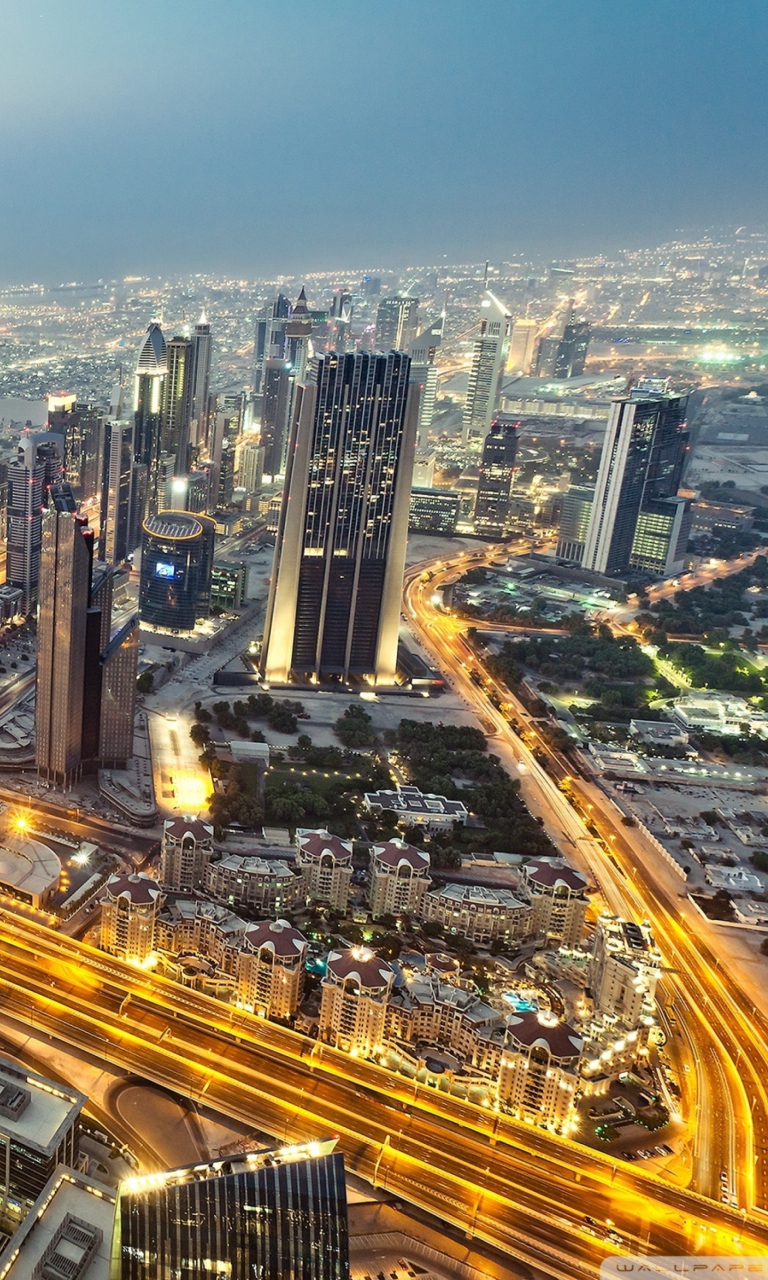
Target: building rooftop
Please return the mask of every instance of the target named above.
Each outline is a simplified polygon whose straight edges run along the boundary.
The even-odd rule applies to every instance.
[[[339,980],[353,979],[360,988],[377,989],[390,985],[394,977],[394,970],[388,962],[380,958],[372,951],[364,947],[357,946],[341,952],[333,951],[328,955],[327,969]]]
[[[30,838],[14,838],[8,840],[7,844],[0,847],[0,882],[37,897],[58,886],[62,866],[57,856],[47,845]]]
[[[517,1041],[520,1046],[531,1048],[539,1047],[548,1050],[553,1057],[561,1059],[578,1057],[583,1046],[583,1040],[569,1024],[559,1021],[556,1016],[548,1011],[521,1011],[509,1015],[506,1019],[509,1039],[513,1042]]]
[[[64,1134],[80,1113],[87,1099],[84,1095],[66,1086],[61,1086],[8,1060],[0,1058],[0,1133],[17,1139],[29,1147],[49,1156],[57,1149]]]
[[[309,855],[314,858],[319,858],[324,853],[330,853],[338,862],[350,862],[352,857],[353,845],[351,841],[345,841],[323,829],[312,830],[308,829],[296,829],[296,842],[300,851]]]
[[[105,887],[105,893],[113,898],[126,897],[135,905],[150,905],[160,896],[162,892],[157,882],[145,873],[136,873],[130,874],[120,873],[110,877]]]
[[[197,841],[213,838],[213,826],[205,823],[200,820],[187,817],[172,819],[164,821],[164,835],[180,840],[190,835]]]
[[[365,800],[368,805],[378,805],[385,809],[403,811],[413,814],[467,816],[467,809],[461,801],[448,799],[431,793],[423,793],[416,787],[403,787],[396,790],[382,790],[365,794]]]
[[[55,1280],[109,1280],[116,1201],[113,1191],[61,1165],[52,1176],[35,1204],[8,1243],[0,1259],[0,1280],[30,1280],[35,1276]]]
[[[415,871],[422,871],[428,869],[430,865],[430,858],[427,852],[400,840],[394,839],[381,844],[372,846],[371,852],[377,861],[393,868],[397,868],[404,864],[410,867]]]
[[[506,909],[522,908],[527,905],[506,888],[493,888],[481,885],[452,883],[431,891],[428,897],[462,905],[481,907],[502,907]]]
[[[295,878],[294,873],[286,860],[278,859],[267,860],[258,856],[230,854],[210,864],[210,872],[214,873],[220,870],[227,870],[247,876],[261,875],[278,878]]]
[[[585,876],[562,863],[556,861],[542,860],[533,860],[524,866],[524,873],[528,881],[545,887],[562,888],[567,888],[574,892],[585,889],[587,885],[587,880]]]
[[[205,526],[203,522],[206,518],[182,511],[164,510],[156,515],[148,517],[144,522],[143,529],[150,535],[163,538],[184,540],[196,537],[203,533]]]
[[[281,919],[273,922],[263,921],[247,927],[244,936],[245,943],[254,951],[267,947],[278,957],[292,957],[301,954],[307,945],[307,941],[302,934],[285,920]]]

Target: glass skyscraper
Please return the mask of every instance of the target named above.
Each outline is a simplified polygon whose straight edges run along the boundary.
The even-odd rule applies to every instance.
[[[343,1157],[333,1152],[334,1141],[267,1152],[259,1152],[130,1181],[120,1188],[112,1274],[120,1280],[349,1280],[349,1257],[346,1196]]]
[[[503,538],[507,529],[510,495],[514,473],[517,448],[517,430],[520,422],[509,415],[500,413],[495,416],[484,442],[479,474],[478,489],[474,513],[475,531],[482,536],[493,538]]]
[[[409,385],[410,358],[392,351],[387,355],[331,353],[317,359],[312,380],[299,387],[289,449],[261,666],[266,679],[284,683],[291,678],[364,677],[378,684],[391,684],[395,679],[400,606],[419,401],[419,388]]]
[[[215,532],[215,523],[206,516],[182,511],[165,510],[144,521],[139,596],[139,612],[141,621],[161,629],[175,631],[193,631],[197,620],[208,617]]]

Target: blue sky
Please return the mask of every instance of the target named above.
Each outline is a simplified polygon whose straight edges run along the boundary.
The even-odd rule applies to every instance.
[[[419,262],[493,260],[652,243],[682,228],[768,223],[766,38],[768,5],[762,0],[405,0],[65,0],[34,0],[0,9],[0,279],[48,281],[147,272],[225,270],[241,275]]]

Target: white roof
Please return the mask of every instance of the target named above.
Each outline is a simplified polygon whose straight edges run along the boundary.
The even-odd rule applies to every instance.
[[[9,1271],[4,1273],[5,1280],[29,1280],[68,1215],[88,1224],[102,1237],[86,1269],[81,1272],[77,1269],[72,1273],[75,1278],[81,1275],[88,1280],[110,1280],[112,1240],[116,1208],[114,1193],[105,1186],[92,1182],[74,1171],[60,1166],[43,1189],[35,1208],[31,1210],[9,1242],[4,1253],[4,1259],[17,1252]],[[77,1263],[78,1248],[65,1241],[61,1249],[62,1255],[70,1261]]]
[[[46,845],[30,838],[22,839],[13,838],[5,845],[0,847],[0,882],[14,887],[26,893],[38,896],[58,885],[61,869],[61,865],[57,855]]]

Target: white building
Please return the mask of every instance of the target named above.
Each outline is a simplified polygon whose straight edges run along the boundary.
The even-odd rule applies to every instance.
[[[438,922],[448,933],[463,934],[476,945],[486,945],[498,939],[506,943],[522,939],[531,933],[532,910],[529,904],[515,897],[510,890],[476,885],[449,884],[426,894],[423,901],[423,920]]]
[[[590,979],[595,1013],[608,1015],[628,1030],[635,1030],[643,1021],[652,1023],[655,1007],[655,992],[661,969],[661,956],[655,945],[649,926],[645,923],[640,924],[605,913],[598,918],[595,929],[593,954],[590,969]]]
[[[355,1056],[368,1057],[379,1056],[384,1047],[387,1006],[395,974],[392,966],[364,947],[354,947],[345,951],[333,951],[329,954],[326,973],[323,980],[319,1022],[319,1039]]]
[[[285,913],[304,902],[304,883],[302,877],[295,874],[287,862],[281,859],[268,860],[253,856],[244,856],[232,854],[209,864],[206,874],[206,890],[213,897],[232,906],[246,905],[272,917]]]
[[[377,816],[384,812],[392,812],[399,823],[406,825],[422,825],[431,830],[451,830],[455,823],[466,824],[468,811],[462,802],[431,794],[423,794],[417,787],[405,786],[394,790],[382,790],[364,795],[364,803],[367,811]]]
[[[247,926],[243,920],[220,904],[197,899],[168,897],[156,919],[155,940],[157,949],[177,955],[196,956],[213,961],[214,965],[224,973],[231,975],[235,973],[237,960]]]
[[[697,692],[677,700],[672,710],[673,717],[685,729],[694,731],[699,730],[719,736],[730,735],[739,736],[749,732],[768,738],[768,713],[758,710],[741,698],[722,693]]]
[[[159,870],[160,883],[168,888],[177,890],[190,891],[204,888],[206,871],[214,850],[213,842],[214,834],[213,826],[198,820],[185,817],[164,821]]]
[[[143,965],[151,958],[155,947],[155,926],[163,895],[157,882],[144,873],[113,875],[106,884],[102,904],[100,946],[107,952],[133,964]]]
[[[427,1054],[430,1048],[451,1052],[464,1066],[487,1075],[494,1083],[498,1074],[505,1034],[504,1018],[474,992],[442,980],[436,975],[424,975],[407,981],[405,988],[393,994],[389,1003],[387,1018],[387,1041],[419,1046]]]
[[[689,734],[677,724],[669,721],[647,721],[635,719],[630,721],[629,730],[631,735],[650,745],[667,746],[683,746],[688,744]]]
[[[297,864],[303,876],[306,896],[310,902],[325,903],[334,911],[344,916],[347,911],[352,873],[353,842],[345,841],[323,829],[296,829]]]
[[[301,933],[284,920],[264,921],[248,927],[243,935],[242,948],[237,959],[237,1003],[264,1017],[285,1019],[292,1018],[296,1013],[303,995],[307,942]]]
[[[526,886],[530,895],[532,908],[531,931],[534,935],[555,941],[566,947],[574,947],[580,939],[587,907],[585,892],[587,884],[586,877],[566,865],[561,859],[536,859],[522,866]]]
[[[369,903],[372,918],[379,919],[385,915],[407,914],[415,918],[420,918],[425,893],[431,883],[429,875],[430,858],[427,852],[398,839],[371,846],[370,853],[370,870]]]
[[[516,1117],[538,1124],[544,1124],[557,1131],[567,1131],[579,1082],[579,1068],[583,1042],[573,1027],[561,1022],[550,1011],[514,1013],[507,1018],[507,1039],[502,1055],[498,1088],[499,1099]]]

